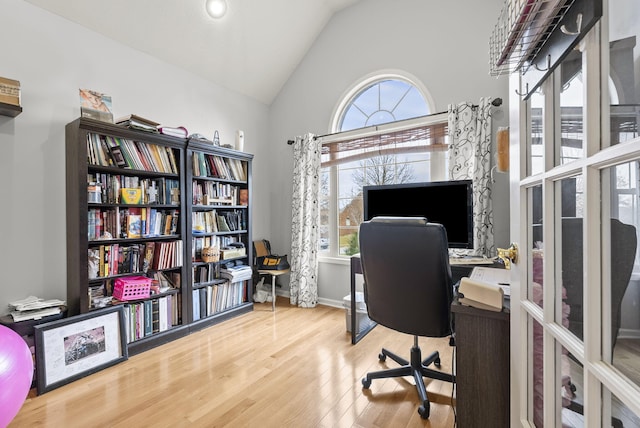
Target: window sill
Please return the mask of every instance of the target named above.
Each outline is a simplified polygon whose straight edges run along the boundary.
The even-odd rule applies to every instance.
[[[321,263],[332,264],[349,266],[350,264],[350,257],[342,256],[344,257],[328,256],[319,256],[318,258],[318,262]]]

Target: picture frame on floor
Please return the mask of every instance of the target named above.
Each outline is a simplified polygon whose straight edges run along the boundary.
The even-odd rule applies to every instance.
[[[116,364],[128,359],[128,353],[125,329],[125,320],[123,306],[113,306],[35,326],[35,340],[37,383],[37,391],[39,395]]]

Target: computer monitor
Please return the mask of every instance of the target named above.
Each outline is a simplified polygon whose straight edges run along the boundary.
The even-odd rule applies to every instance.
[[[446,230],[450,248],[473,249],[473,186],[471,180],[457,180],[453,181],[445,181],[367,186],[363,187],[364,221],[369,220],[377,216],[410,216],[426,217],[429,222],[442,224]]]

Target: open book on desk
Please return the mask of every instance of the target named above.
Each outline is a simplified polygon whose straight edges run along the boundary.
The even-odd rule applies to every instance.
[[[506,269],[498,268],[482,267],[478,266],[474,267],[469,277],[471,279],[499,286],[503,291],[505,297],[510,297],[510,271]]]
[[[473,269],[470,276],[461,279],[458,291],[459,296],[458,301],[463,304],[487,310],[498,311],[502,310],[504,302],[504,296],[510,297],[509,279],[510,275],[508,270],[502,269],[483,267],[478,266]]]
[[[470,257],[465,256],[461,257],[450,257],[449,259],[450,265],[491,265],[495,262],[493,259],[479,256],[475,257]]]

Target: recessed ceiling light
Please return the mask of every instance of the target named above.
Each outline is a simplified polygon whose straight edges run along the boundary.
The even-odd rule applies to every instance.
[[[227,5],[226,0],[206,0],[206,9],[208,14],[213,18],[217,19],[222,18],[225,14],[227,9]]]

